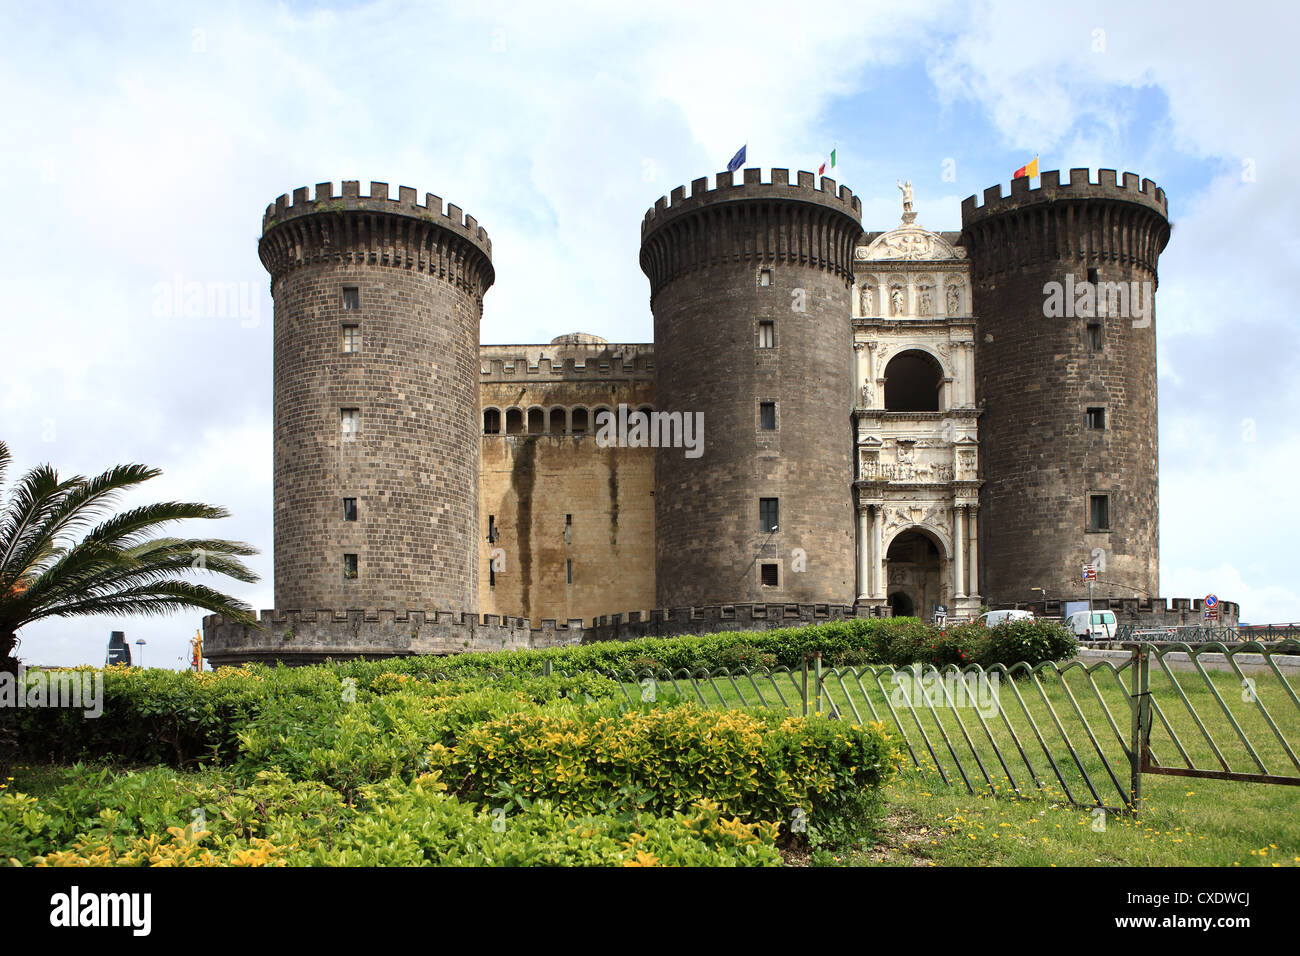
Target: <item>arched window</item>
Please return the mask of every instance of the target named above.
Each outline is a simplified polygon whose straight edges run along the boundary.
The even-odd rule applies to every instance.
[[[551,434],[563,435],[566,431],[566,412],[564,408],[558,407],[550,410],[549,416],[550,426],[549,430]]]
[[[499,434],[501,428],[500,411],[494,408],[486,408],[483,413],[483,430],[484,434]]]
[[[545,414],[541,408],[536,407],[528,409],[527,424],[528,434],[532,435],[541,434],[545,431]]]
[[[585,434],[588,430],[588,409],[580,406],[573,409],[572,414],[572,423],[571,427],[572,433],[576,435]]]
[[[512,408],[507,410],[506,417],[506,434],[511,435],[517,435],[523,433],[523,412],[518,408]]]
[[[937,360],[927,353],[919,350],[909,350],[899,354],[889,361],[885,371],[885,411],[915,412],[939,411],[944,380],[943,371]]]

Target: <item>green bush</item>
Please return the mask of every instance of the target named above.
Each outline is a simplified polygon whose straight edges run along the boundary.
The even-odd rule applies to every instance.
[[[339,793],[319,783],[293,781],[280,772],[262,772],[248,785],[225,772],[181,773],[162,768],[120,774],[74,767],[71,781],[42,798],[0,791],[0,859],[21,865],[76,866],[215,865],[259,866],[308,865],[780,865],[775,824],[747,823],[726,816],[706,801],[664,819],[643,815],[575,815],[544,801],[512,812],[481,810],[447,795],[433,776],[406,783],[392,778],[365,788],[358,806],[347,806]]]
[[[238,752],[238,732],[265,707],[277,701],[337,698],[342,690],[339,676],[324,668],[225,668],[201,674],[154,669],[108,667],[103,669],[103,712],[98,718],[86,718],[80,710],[53,708],[22,709],[18,713],[19,746],[26,761],[69,763],[80,760],[112,759],[128,763],[155,763],[183,767],[204,761],[229,762]]]
[[[1000,664],[1008,668],[1019,663],[1035,666],[1046,661],[1058,661],[1073,657],[1078,651],[1078,641],[1074,634],[1060,622],[1045,619],[1030,621],[1008,621],[988,630],[988,636],[980,651],[977,662],[986,669]]]
[[[828,832],[843,820],[847,839],[858,821],[867,819],[878,787],[896,770],[902,755],[881,724],[857,726],[844,722],[790,717],[769,711],[710,711],[684,705],[616,713],[592,707],[517,712],[469,728],[454,748],[432,747],[431,763],[456,794],[473,803],[514,802],[524,806],[542,798],[579,813],[638,811],[664,817],[705,800],[715,802],[723,813],[748,821],[781,821],[786,828],[799,819]]]
[[[515,712],[569,704],[573,700],[560,694],[584,694],[579,699],[597,701],[587,690],[609,699],[618,689],[609,679],[590,675],[573,678],[483,678],[443,683],[413,681],[403,675],[389,675],[394,681],[378,681],[384,693],[359,692],[354,700],[346,698],[282,701],[266,708],[239,733],[241,756],[234,766],[244,774],[273,768],[290,774],[294,779],[320,781],[340,791],[352,803],[361,787],[392,777],[407,781],[428,770],[431,746],[454,747],[470,728]]]

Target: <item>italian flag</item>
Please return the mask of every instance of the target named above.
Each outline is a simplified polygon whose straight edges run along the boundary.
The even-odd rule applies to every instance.
[[[1026,177],[1032,178],[1039,176],[1039,158],[1036,156],[1032,161],[1016,170],[1013,174],[1013,179],[1017,178]]]
[[[818,173],[819,176],[823,175],[829,167],[832,169],[836,166],[836,149],[834,149],[830,152],[828,161],[824,161],[819,168]]]

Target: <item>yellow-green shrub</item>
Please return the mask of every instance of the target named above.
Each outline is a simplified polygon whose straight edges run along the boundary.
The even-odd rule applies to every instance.
[[[716,802],[722,813],[748,821],[774,821],[796,830],[801,819],[837,840],[848,839],[865,821],[877,801],[877,788],[896,770],[901,754],[881,724],[853,725],[841,721],[795,718],[769,712],[716,711],[680,706],[618,714],[554,710],[514,713],[468,728],[454,748],[430,747],[430,763],[465,798],[475,802],[551,800],[574,812],[596,813],[617,810],[642,810],[662,817],[705,800]]]

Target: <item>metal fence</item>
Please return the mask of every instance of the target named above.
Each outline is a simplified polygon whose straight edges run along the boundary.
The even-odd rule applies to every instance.
[[[1300,739],[1300,704],[1293,683],[1277,660],[1300,653],[1300,643],[1127,643],[1128,658],[1118,663],[1110,660],[956,668],[870,666],[825,668],[818,654],[799,667],[626,671],[616,676],[627,702],[656,701],[669,694],[710,708],[770,707],[793,714],[882,723],[899,737],[915,772],[946,784],[1003,795],[1060,799],[1079,806],[1137,813],[1140,806],[1143,774],[1175,775],[1261,783],[1300,784],[1300,763],[1290,739]]]
[[[1234,643],[1254,641],[1268,643],[1289,640],[1300,640],[1300,625],[1293,624],[1277,625],[1250,625],[1235,627],[1225,627],[1206,625],[1180,625],[1172,626],[1129,624],[1117,625],[1113,640],[1100,642],[1122,644],[1135,642]]]

